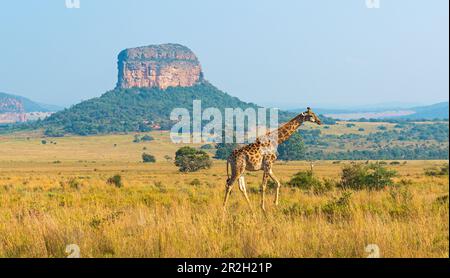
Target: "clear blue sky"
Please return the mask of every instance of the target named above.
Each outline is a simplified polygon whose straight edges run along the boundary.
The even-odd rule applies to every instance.
[[[166,0],[162,1],[136,0],[81,0],[81,9],[66,9],[64,0],[31,1],[27,0],[0,1],[0,91],[22,95],[37,101],[53,104],[70,105],[89,98],[96,97],[115,86],[117,77],[117,54],[124,48],[169,42],[185,44],[199,56],[206,78],[219,88],[246,101],[286,108],[309,106],[342,107],[383,103],[399,103],[428,104],[448,100],[449,82],[449,0],[380,0],[380,9],[368,9],[364,0],[293,0],[289,1],[237,0],[218,1],[204,0]]]

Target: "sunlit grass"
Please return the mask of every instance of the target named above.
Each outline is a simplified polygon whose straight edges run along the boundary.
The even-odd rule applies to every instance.
[[[322,195],[283,186],[279,208],[269,202],[267,217],[258,208],[261,173],[248,173],[246,179],[255,213],[251,214],[236,185],[230,200],[228,214],[223,218],[222,201],[226,175],[224,161],[215,161],[211,169],[189,174],[178,172],[176,167],[164,159],[165,155],[172,155],[179,146],[168,142],[166,133],[152,132],[155,141],[143,143],[132,143],[133,134],[105,136],[56,138],[57,145],[42,146],[39,138],[2,138],[0,144],[0,257],[64,257],[66,245],[74,243],[80,247],[82,257],[366,257],[365,246],[377,243],[382,257],[449,257],[449,203],[442,196],[448,195],[449,187],[448,177],[426,177],[423,168],[442,165],[445,161],[411,161],[388,167],[396,169],[400,175],[395,180],[400,186],[379,191],[355,191],[350,195],[348,206],[336,209],[329,205],[345,193],[337,188]],[[278,162],[274,167],[274,171],[284,185],[297,171],[311,168],[308,162]],[[342,165],[349,162],[332,163],[320,161],[315,163],[314,174],[320,178],[338,179]],[[145,164],[139,161],[143,146],[147,147],[146,152],[156,155],[158,162],[154,164]],[[120,188],[107,183],[108,178],[120,174],[124,185]],[[269,191],[268,201],[273,201],[273,192]]]

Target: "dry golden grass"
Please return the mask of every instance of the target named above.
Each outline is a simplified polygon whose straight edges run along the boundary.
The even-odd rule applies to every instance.
[[[282,188],[279,208],[269,204],[267,218],[258,209],[261,173],[248,173],[246,179],[256,214],[252,215],[236,186],[231,197],[228,214],[223,219],[222,206],[225,177],[225,162],[215,161],[212,169],[188,174],[179,173],[172,163],[164,161],[164,155],[172,155],[179,146],[169,143],[166,133],[154,132],[155,142],[132,144],[133,134],[89,137],[70,137],[45,140],[56,141],[56,145],[41,145],[41,138],[22,134],[0,137],[0,257],[64,257],[66,245],[74,243],[80,247],[82,257],[366,257],[365,245],[378,244],[382,257],[449,257],[449,202],[438,202],[438,198],[449,193],[449,177],[425,177],[422,169],[435,165],[442,165],[444,161],[408,161],[406,165],[392,166],[400,173],[396,181],[405,184],[396,188],[372,192],[366,191],[352,192],[347,209],[332,214],[322,209],[344,193],[339,189],[320,195],[286,187]],[[307,162],[276,163],[274,171],[284,184],[297,171],[310,168]],[[338,179],[342,163],[317,162],[314,170],[317,177]],[[156,164],[142,164],[139,159],[144,147],[159,160]],[[119,173],[124,178],[124,187],[118,188],[106,183],[107,178]],[[194,179],[200,179],[200,185],[190,185]],[[268,200],[273,199],[273,192],[269,192]]]

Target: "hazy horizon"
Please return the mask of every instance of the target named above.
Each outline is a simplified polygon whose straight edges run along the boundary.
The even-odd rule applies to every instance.
[[[288,109],[310,105],[322,108],[342,108],[381,105],[416,106],[448,101],[449,49],[448,22],[448,1],[400,0],[394,1],[380,0],[380,9],[367,9],[365,0],[335,1],[230,1],[219,3],[204,0],[155,2],[142,0],[113,2],[104,0],[91,1],[81,0],[81,9],[66,9],[64,0],[31,3],[19,0],[0,4],[0,50],[2,61],[0,65],[0,91],[29,98],[34,101],[67,107],[87,99],[98,96],[115,87],[117,79],[117,54],[125,48],[164,43],[180,43],[192,49],[200,60],[206,79],[222,90],[247,102]]]

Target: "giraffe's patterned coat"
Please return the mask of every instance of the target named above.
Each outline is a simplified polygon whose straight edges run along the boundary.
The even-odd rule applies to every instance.
[[[301,113],[274,131],[269,132],[265,135],[257,138],[254,143],[249,144],[241,148],[234,150],[227,160],[227,175],[229,175],[229,166],[231,166],[231,176],[227,176],[226,189],[224,203],[224,210],[226,209],[226,205],[232,189],[233,184],[238,181],[240,190],[243,194],[251,209],[251,204],[246,189],[244,175],[245,170],[250,171],[263,171],[263,178],[261,186],[261,207],[265,212],[265,192],[269,176],[276,184],[276,194],[274,202],[277,206],[279,201],[279,190],[281,185],[277,177],[273,174],[272,167],[277,158],[277,146],[287,140],[300,126],[304,122],[312,122],[320,125],[322,123],[315,113],[308,107],[307,111]]]

